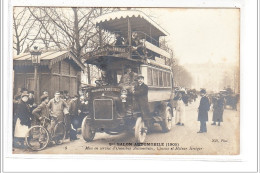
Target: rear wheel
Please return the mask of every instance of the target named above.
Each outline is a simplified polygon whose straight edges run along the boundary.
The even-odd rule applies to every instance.
[[[172,122],[173,118],[172,119],[173,115],[172,117],[173,114],[172,109],[170,106],[166,106],[163,110],[162,114],[163,118],[163,121],[161,123],[162,130],[163,132],[167,132],[171,130],[172,126]]]
[[[37,125],[30,128],[27,133],[25,139],[27,146],[31,149],[35,151],[43,150],[48,144],[50,140],[50,139],[48,131],[44,127],[40,126]]]
[[[63,122],[59,122],[55,125],[54,130],[53,139],[55,142],[55,143],[59,145],[62,144],[65,138],[66,132],[65,126]]]
[[[91,130],[90,124],[88,119],[87,118],[86,116],[83,120],[81,130],[82,128],[82,136],[85,141],[89,142],[93,141],[93,140],[95,136],[95,132]]]
[[[144,122],[141,117],[138,117],[136,121],[135,128],[135,137],[137,141],[137,142],[142,143],[145,141],[146,136],[147,132],[147,128],[145,126]]]

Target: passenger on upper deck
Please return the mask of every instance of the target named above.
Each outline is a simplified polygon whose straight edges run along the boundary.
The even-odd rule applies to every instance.
[[[140,39],[138,36],[138,33],[137,32],[133,32],[132,35],[132,39],[131,44],[133,48],[133,51],[137,53],[142,59],[145,59],[144,48]]]
[[[118,31],[115,35],[116,38],[115,43],[114,45],[117,46],[122,47],[120,46],[124,46],[125,42],[124,36],[123,38],[119,32]]]

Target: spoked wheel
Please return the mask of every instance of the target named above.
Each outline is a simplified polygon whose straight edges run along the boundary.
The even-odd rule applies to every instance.
[[[64,122],[59,122],[55,125],[54,130],[53,139],[55,143],[59,145],[62,144],[65,138],[66,131],[65,126],[63,123]]]
[[[86,116],[83,120],[82,125],[82,136],[85,141],[89,142],[93,141],[93,140],[95,136],[95,131],[92,131],[89,120],[88,120]]]
[[[137,142],[142,143],[145,141],[146,136],[147,132],[147,127],[146,129],[143,119],[142,121],[142,117],[138,117],[136,121],[135,128],[135,137],[137,141]]]
[[[31,149],[35,151],[43,150],[48,144],[50,140],[49,134],[47,130],[47,129],[42,126],[38,126],[38,125],[30,128],[27,133],[25,139],[27,146]]]
[[[162,112],[163,116],[163,121],[161,123],[162,130],[163,132],[167,132],[171,130],[172,126],[172,122],[173,118],[172,118],[173,116],[172,115],[173,113],[171,107],[167,106],[166,105],[166,109],[165,107],[163,114]]]

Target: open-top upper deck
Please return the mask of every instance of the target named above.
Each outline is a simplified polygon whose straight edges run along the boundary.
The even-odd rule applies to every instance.
[[[96,19],[96,25],[107,31],[112,32],[119,31],[123,34],[122,35],[126,36],[128,35],[129,27],[128,22],[132,23],[131,24],[131,30],[134,31],[141,31],[145,33],[150,35],[151,37],[156,38],[162,36],[166,36],[170,34],[166,31],[143,12],[136,10],[124,10],[122,11],[112,12],[101,16],[97,18]]]
[[[119,11],[106,14],[101,16],[96,19],[96,24],[100,29],[105,30],[115,35],[115,43],[111,45],[102,45],[96,50],[87,53],[83,58],[85,61],[87,63],[96,65],[100,67],[105,66],[109,63],[110,65],[115,64],[149,64],[165,68],[169,68],[172,61],[172,51],[164,50],[159,42],[159,37],[169,35],[165,30],[150,18],[141,11],[131,10],[132,11],[126,10],[124,11]],[[117,39],[122,41],[117,45]]]

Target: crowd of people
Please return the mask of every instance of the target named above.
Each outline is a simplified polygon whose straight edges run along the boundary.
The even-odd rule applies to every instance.
[[[206,133],[207,129],[206,122],[209,121],[208,116],[208,112],[212,106],[213,113],[212,120],[212,124],[210,125],[216,125],[220,126],[223,121],[223,116],[225,104],[225,100],[223,95],[220,94],[222,93],[217,93],[214,97],[210,98],[207,96],[205,88],[200,91],[201,100],[200,98],[200,103],[198,109],[198,120],[200,123],[200,129],[197,133]],[[188,95],[185,89],[179,89],[175,91],[174,103],[173,107],[175,108],[176,112],[175,120],[176,124],[177,125],[184,126],[186,114],[186,106],[188,106],[189,101]]]
[[[25,138],[26,134],[31,126],[38,125],[42,125],[45,118],[52,119],[54,116],[59,122],[63,122],[65,124],[66,132],[66,139],[74,140],[78,140],[77,134],[78,128],[80,128],[82,120],[87,114],[87,103],[84,98],[84,96],[75,95],[71,98],[68,91],[55,91],[54,98],[50,99],[50,97],[47,91],[43,91],[43,92],[40,98],[41,103],[38,105],[36,104],[33,91],[29,91],[25,88],[22,88],[17,95],[14,96],[13,105],[13,116],[13,127],[14,147],[18,147],[25,148]],[[53,123],[47,123],[45,128],[49,130],[53,129]]]
[[[79,97],[77,94],[70,98],[69,91],[56,91],[53,98],[51,100],[47,91],[43,92],[40,98],[41,103],[37,105],[34,98],[34,92],[23,88],[14,98],[13,102],[14,104],[14,120],[13,124],[14,144],[15,147],[25,147],[25,136],[31,126],[38,125],[42,125],[44,118],[52,119],[54,117],[60,122],[64,122],[66,131],[66,138],[71,140],[77,140],[77,129],[80,128],[83,118],[87,115],[88,109],[88,104],[83,95]],[[138,75],[132,71],[131,67],[126,66],[126,73],[121,78],[119,85],[123,88],[128,91],[129,95],[128,100],[134,98],[143,116],[142,115],[147,131],[151,127],[151,118],[148,106],[148,86],[144,82],[144,76]],[[202,89],[200,92],[201,97],[198,109],[198,120],[200,123],[200,129],[197,133],[207,133],[207,128],[206,123],[208,120],[208,112],[210,109],[212,101],[213,112],[212,125],[219,125],[223,122],[224,102],[224,98],[218,93],[211,101],[206,94],[206,90]],[[187,92],[184,88],[179,90],[175,91],[175,96],[173,99],[173,106],[176,110],[175,120],[176,125],[183,126],[185,125],[186,107],[189,103]],[[53,129],[53,123],[47,123],[45,128],[49,130]],[[130,104],[127,109],[132,109],[133,105]]]

